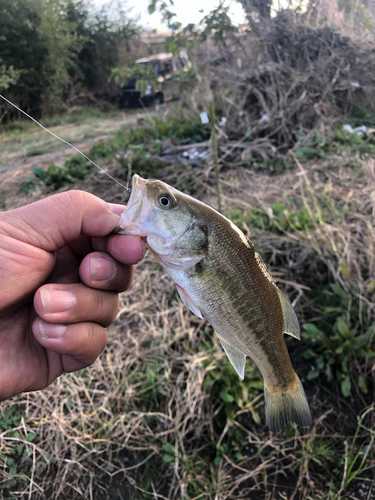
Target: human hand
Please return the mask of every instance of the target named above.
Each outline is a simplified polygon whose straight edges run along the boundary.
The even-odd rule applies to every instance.
[[[109,205],[100,199],[82,191],[68,191],[11,211],[0,213],[0,401],[21,392],[37,390],[45,388],[64,372],[72,372],[92,364],[104,348],[107,341],[106,327],[112,323],[118,311],[118,293],[129,288],[133,278],[133,269],[131,265],[142,259],[145,249],[139,237],[132,236],[110,235],[120,220],[119,216],[124,207],[117,205]]]

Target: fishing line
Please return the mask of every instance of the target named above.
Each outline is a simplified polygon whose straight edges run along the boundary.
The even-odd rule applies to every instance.
[[[30,119],[44,130],[56,138],[72,148],[80,154],[93,165],[115,182],[121,186],[129,192],[131,192],[131,189],[129,187],[125,186],[107,172],[93,161],[85,154],[72,144],[62,138],[58,136],[48,129],[27,113],[16,105],[0,94],[1,98],[20,112]]]

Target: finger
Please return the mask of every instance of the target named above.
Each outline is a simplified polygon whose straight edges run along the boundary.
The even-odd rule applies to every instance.
[[[110,211],[110,205],[99,198],[86,192],[77,190],[57,194],[23,207],[0,214],[0,231],[16,239],[48,251],[54,251],[77,240],[81,234],[92,237],[104,237],[114,230],[120,220],[119,216]]]
[[[62,367],[64,371],[69,372],[81,369],[92,364],[97,358],[105,347],[107,340],[107,332],[103,327],[95,323],[90,322],[86,322],[71,324],[55,324],[46,322],[38,318],[34,322],[32,327],[35,338],[44,348],[55,353],[62,355]],[[53,367],[49,368],[53,371]]]
[[[80,261],[70,247],[71,246],[66,246],[55,253],[56,260],[53,270],[46,281],[49,283],[80,283],[79,273],[79,269]]]
[[[111,203],[109,205],[111,212],[115,213],[117,215],[121,216],[122,212],[124,211],[126,207],[125,205],[115,204]]]
[[[117,293],[109,291],[97,290],[92,289],[81,283],[65,285],[63,284],[48,284],[43,286],[38,289],[34,297],[34,308],[39,317],[48,322],[53,323],[73,323],[91,321],[99,324],[105,327],[110,325],[114,320],[117,314],[119,305],[119,299]]]
[[[146,245],[139,236],[125,235],[112,235],[105,238],[93,238],[91,243],[94,250],[100,252],[105,252],[109,253],[118,261],[124,264],[135,264],[144,258],[146,250]]]
[[[98,252],[94,252],[85,257],[82,262],[79,269],[80,277],[84,284],[92,288],[103,290],[109,290],[119,292],[127,290],[133,281],[134,271],[133,267],[118,262],[109,255],[105,253]]]

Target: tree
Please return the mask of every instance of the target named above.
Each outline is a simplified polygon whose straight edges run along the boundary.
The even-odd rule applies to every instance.
[[[238,0],[241,5],[242,5],[244,10],[248,16],[252,17],[254,12],[258,14],[260,19],[265,20],[270,19],[271,12],[271,8],[272,0]]]
[[[220,2],[219,6],[211,11],[208,15],[204,17],[200,23],[204,28],[201,34],[202,39],[206,39],[213,34],[214,39],[219,42],[225,45],[225,39],[228,34],[237,32],[238,30],[233,24],[228,14],[229,6],[224,6],[224,2]]]
[[[99,87],[106,84],[113,68],[119,65],[120,45],[129,43],[132,38],[138,34],[138,27],[136,22],[127,15],[123,2],[110,1],[95,13],[89,12],[82,0],[75,2],[70,1],[66,5],[68,20],[76,25],[76,34],[83,40],[83,44],[78,54],[78,62],[74,76],[85,85],[92,92]]]
[[[12,75],[11,81],[8,80],[8,96],[29,112],[40,116],[44,111],[55,107],[69,81],[69,69],[77,51],[77,41],[72,32],[72,28],[67,21],[65,13],[61,8],[60,0],[50,0],[46,2],[42,0],[0,0],[0,32],[1,36],[0,51],[0,59],[8,70],[8,76],[10,68],[17,73],[17,79]]]

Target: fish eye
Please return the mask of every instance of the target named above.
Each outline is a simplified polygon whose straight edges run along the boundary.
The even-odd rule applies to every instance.
[[[162,209],[163,208],[170,208],[173,206],[173,202],[172,197],[168,194],[163,194],[158,197],[158,202]]]

